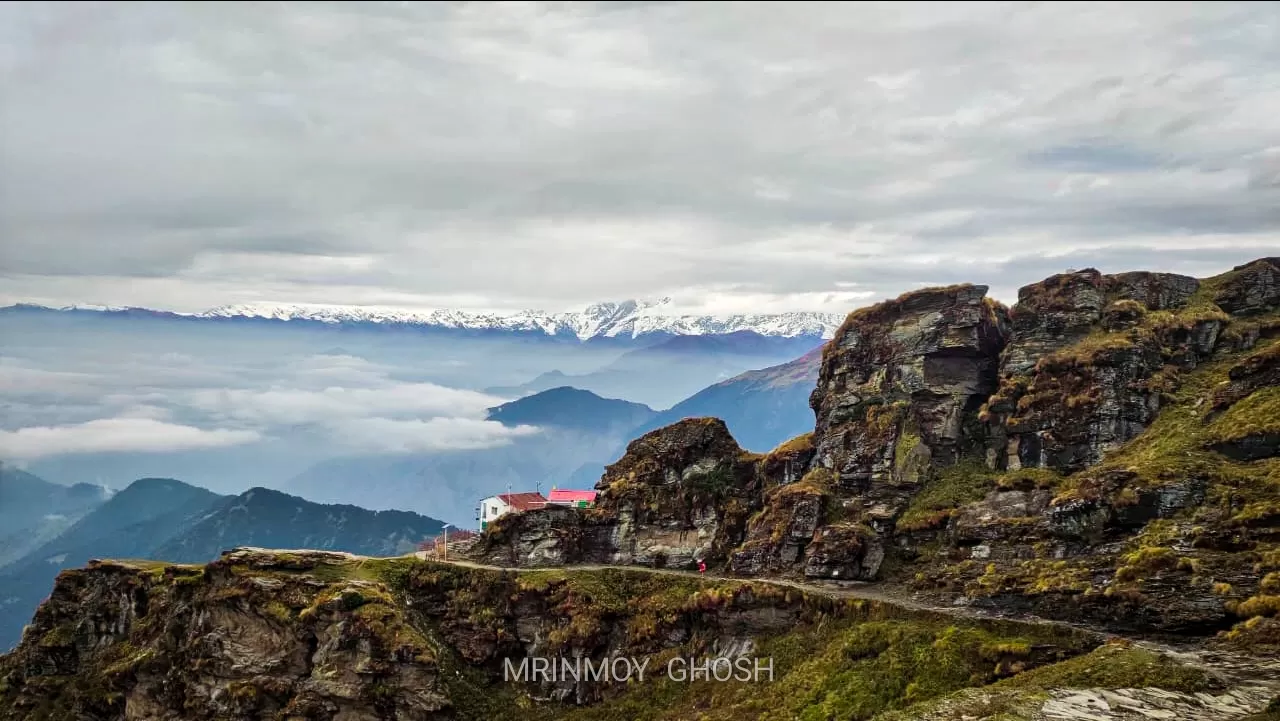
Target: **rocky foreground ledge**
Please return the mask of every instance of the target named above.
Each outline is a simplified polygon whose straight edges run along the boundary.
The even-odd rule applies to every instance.
[[[96,720],[317,719],[328,721],[450,719],[787,719],[800,717],[870,719],[1261,719],[1280,688],[1278,660],[1252,658],[1226,646],[1182,651],[1096,636],[1064,626],[959,618],[754,581],[701,578],[633,570],[541,569],[517,573],[469,568],[405,558],[375,559],[328,552],[237,549],[202,567],[136,561],[96,561],[84,569],[64,572],[15,651],[0,658],[0,719]],[[575,679],[503,681],[503,662],[530,658],[649,659],[650,676],[628,682]],[[674,657],[767,659],[772,680],[678,682],[657,671]]]

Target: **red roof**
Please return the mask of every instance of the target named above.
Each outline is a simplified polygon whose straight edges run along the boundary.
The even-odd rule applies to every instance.
[[[583,501],[594,502],[597,496],[597,492],[593,490],[551,490],[547,500],[550,502],[574,502]]]
[[[500,494],[498,497],[504,502],[516,510],[521,511],[543,507],[548,500],[539,493],[534,492],[530,493],[522,493]]]

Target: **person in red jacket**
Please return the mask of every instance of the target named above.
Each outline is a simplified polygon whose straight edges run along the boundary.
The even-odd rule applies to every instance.
[[[706,569],[706,565],[704,560],[698,559],[698,572],[701,574],[705,573]]]

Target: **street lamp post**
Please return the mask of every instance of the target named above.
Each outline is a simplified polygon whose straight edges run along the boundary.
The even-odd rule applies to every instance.
[[[447,560],[447,529],[452,524],[445,523],[442,528],[443,538],[442,556],[442,560]]]

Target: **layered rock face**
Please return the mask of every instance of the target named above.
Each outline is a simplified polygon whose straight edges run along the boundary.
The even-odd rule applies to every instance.
[[[1280,421],[1275,372],[1280,307],[1269,289],[1276,263],[1268,258],[1203,281],[1165,274],[1100,275],[1090,270],[1055,277],[1023,289],[1011,313],[1014,331],[1003,354],[1000,386],[979,414],[989,430],[988,475],[955,499],[928,532],[903,535],[899,544],[920,566],[915,588],[961,594],[974,602],[1136,631],[1158,630],[1192,634],[1210,633],[1244,621],[1234,633],[1251,638],[1272,626],[1269,575],[1280,568],[1280,485],[1276,485]],[[941,542],[948,551],[930,561],[916,554],[924,541]]]
[[[1005,309],[985,298],[985,286],[959,286],[917,292],[851,314],[825,349],[817,386],[810,401],[817,418],[815,429],[816,463],[833,471],[840,489],[861,497],[866,515],[881,522],[897,515],[926,478],[929,467],[953,465],[966,451],[982,444],[982,433],[969,421],[996,386],[998,360],[1010,327]]]
[[[1280,302],[1280,257],[1271,257],[1258,260],[1235,268],[1229,282],[1223,283],[1214,296],[1214,302],[1225,311],[1234,315],[1244,316],[1261,315],[1273,311]]]
[[[1203,307],[1199,312],[1181,313],[1200,288],[1198,279],[1166,273],[1133,272],[1107,276],[1090,269],[1052,277],[1019,290],[1019,303],[1012,309],[1013,334],[1002,355],[1000,387],[983,408],[983,419],[992,423],[989,465],[1000,469],[1047,468],[1067,474],[1100,463],[1105,454],[1140,434],[1159,413],[1165,378],[1156,377],[1168,365],[1190,370],[1213,352],[1227,316],[1215,307]]]

